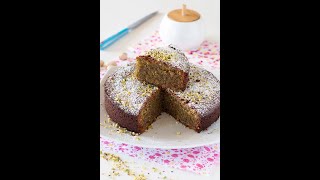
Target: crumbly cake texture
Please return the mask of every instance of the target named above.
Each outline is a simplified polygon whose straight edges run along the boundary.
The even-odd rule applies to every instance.
[[[184,124],[190,128],[198,132],[202,131],[208,127],[219,118],[220,114],[220,82],[213,74],[206,70],[195,66],[191,64],[189,75],[189,81],[187,87],[184,91],[174,91],[170,89],[166,89],[164,97],[165,111]]]
[[[195,130],[196,132],[200,132],[208,127],[219,118],[220,112],[220,82],[213,74],[206,70],[192,65],[190,66],[189,79],[185,91],[175,91],[171,89],[162,90],[154,85],[148,84],[141,82],[135,78],[134,73],[136,65],[132,63],[124,67],[117,69],[115,73],[106,80],[105,87],[106,110],[112,120],[116,122],[121,126],[128,129],[128,130],[140,133],[146,130],[149,125],[158,117],[163,110],[188,127]]]
[[[167,46],[169,47],[162,47],[158,48],[148,51],[145,55],[137,57],[137,67],[135,73],[138,80],[153,84],[163,89],[170,88],[174,90],[184,90],[188,81],[188,75],[190,67],[187,57],[185,56],[183,52],[172,45]]]
[[[210,110],[215,109],[220,105],[220,82],[213,74],[206,70],[192,65],[190,68],[189,77],[189,81],[187,87],[184,91],[174,91],[168,88],[166,91],[176,96],[187,103],[192,109],[196,109],[200,116],[203,117],[210,113]]]
[[[152,123],[161,113],[161,93],[159,88],[153,85],[144,83],[137,80],[133,75],[135,64],[131,63],[123,67],[120,67],[115,73],[106,80],[105,85],[105,103],[107,112],[112,120],[117,123],[121,126],[126,128],[131,131],[141,133],[146,130],[148,125]]]

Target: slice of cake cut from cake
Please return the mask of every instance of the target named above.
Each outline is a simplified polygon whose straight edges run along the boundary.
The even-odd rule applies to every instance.
[[[167,46],[169,47],[162,47],[151,50],[146,53],[146,55],[136,57],[137,62],[135,74],[137,78],[141,81],[153,84],[164,89],[169,88],[173,90],[185,90],[188,80],[189,67],[189,63],[187,58],[182,51],[178,50],[177,48],[172,45]]]
[[[161,95],[161,90],[157,87],[153,85],[144,83],[137,80],[134,75],[135,64],[132,63],[125,66],[118,68],[114,73],[114,74],[107,78],[105,84],[105,107],[108,114],[111,119],[122,127],[126,129],[137,133],[141,133],[145,131],[156,119],[160,114],[162,110],[161,103],[162,98]]]
[[[191,65],[189,75],[189,81],[185,90],[183,91],[174,91],[170,89],[165,90],[164,94],[163,105],[164,111],[172,116],[183,124],[197,132],[200,132],[206,129],[214,122],[219,118],[220,114],[220,83],[218,79],[210,72],[204,69]]]

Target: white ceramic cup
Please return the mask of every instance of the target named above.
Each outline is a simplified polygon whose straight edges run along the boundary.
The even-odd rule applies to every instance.
[[[173,20],[168,17],[167,13],[162,20],[159,31],[160,37],[165,44],[166,45],[172,44],[183,50],[197,50],[200,46],[200,45],[204,40],[204,26],[202,18],[199,19],[195,21],[189,22],[178,22]]]

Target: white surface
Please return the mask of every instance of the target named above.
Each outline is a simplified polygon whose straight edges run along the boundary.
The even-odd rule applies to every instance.
[[[160,37],[165,44],[167,45],[171,44],[176,45],[180,49],[185,51],[192,50],[197,50],[205,39],[204,38],[205,29],[204,28],[203,19],[201,18],[198,20],[191,22],[178,22],[171,19],[170,19],[166,14],[161,22],[159,31]]]
[[[106,62],[115,57],[119,56],[122,52],[126,52],[129,46],[135,44],[143,38],[151,34],[155,29],[159,28],[159,25],[164,14],[171,10],[180,8],[182,3],[186,3],[188,8],[198,11],[204,19],[205,27],[206,30],[205,39],[220,43],[220,0],[174,0],[100,0],[100,41],[103,40],[127,26],[138,19],[155,10],[159,10],[159,14],[152,18],[118,41],[117,42],[100,53],[100,59]],[[196,175],[190,172],[187,172],[174,169],[174,174],[167,176],[170,179],[181,179],[185,180],[190,179],[209,179],[216,180],[220,179],[219,170],[213,170],[214,173],[209,176],[204,176]],[[101,173],[107,172],[111,167],[111,163],[101,159],[100,169]],[[135,159],[132,168],[139,170],[144,162]],[[123,175],[115,179],[132,179],[134,178]],[[121,157],[125,160],[132,161],[134,160],[121,154]],[[101,180],[111,179],[108,176],[101,175]],[[167,167],[163,167],[158,165],[154,165],[159,169],[163,168],[170,169]],[[157,176],[152,176],[147,179],[157,179]]]
[[[111,76],[115,70],[120,67],[110,66],[107,71],[105,75],[102,79],[100,83],[100,124],[109,124],[110,127],[100,126],[100,135],[106,139],[114,141],[142,147],[167,149],[188,148],[196,147],[220,142],[220,119],[216,122],[211,125],[207,130],[198,133],[190,129],[179,123],[171,116],[166,113],[162,113],[152,125],[152,128],[140,135],[138,140],[132,136],[128,133],[123,133],[121,134],[117,133],[117,128],[112,126],[107,121],[108,116],[105,108],[104,95],[104,84],[107,77]],[[180,132],[181,134],[177,136],[177,132]]]

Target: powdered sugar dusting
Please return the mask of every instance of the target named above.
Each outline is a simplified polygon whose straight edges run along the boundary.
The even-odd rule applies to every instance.
[[[125,66],[118,68],[115,73],[106,80],[105,85],[105,92],[110,98],[114,100],[114,103],[118,104],[120,108],[124,110],[124,111],[133,115],[138,115],[141,108],[144,103],[152,94],[158,90],[158,87],[150,84],[146,84],[141,82],[137,80],[134,76],[135,63],[130,63]]]
[[[146,53],[146,55],[149,55],[155,59],[155,60],[164,62],[187,73],[189,72],[189,67],[190,69],[189,63],[187,58],[183,52],[173,45],[170,45],[166,47],[161,47],[154,49],[151,50]]]
[[[186,91],[174,91],[168,88],[167,91],[177,96],[186,102],[190,107],[194,109],[202,116],[204,116],[211,112],[220,106],[220,83],[218,79],[214,75],[208,71],[204,69],[191,65],[189,75],[189,81],[185,90]]]

